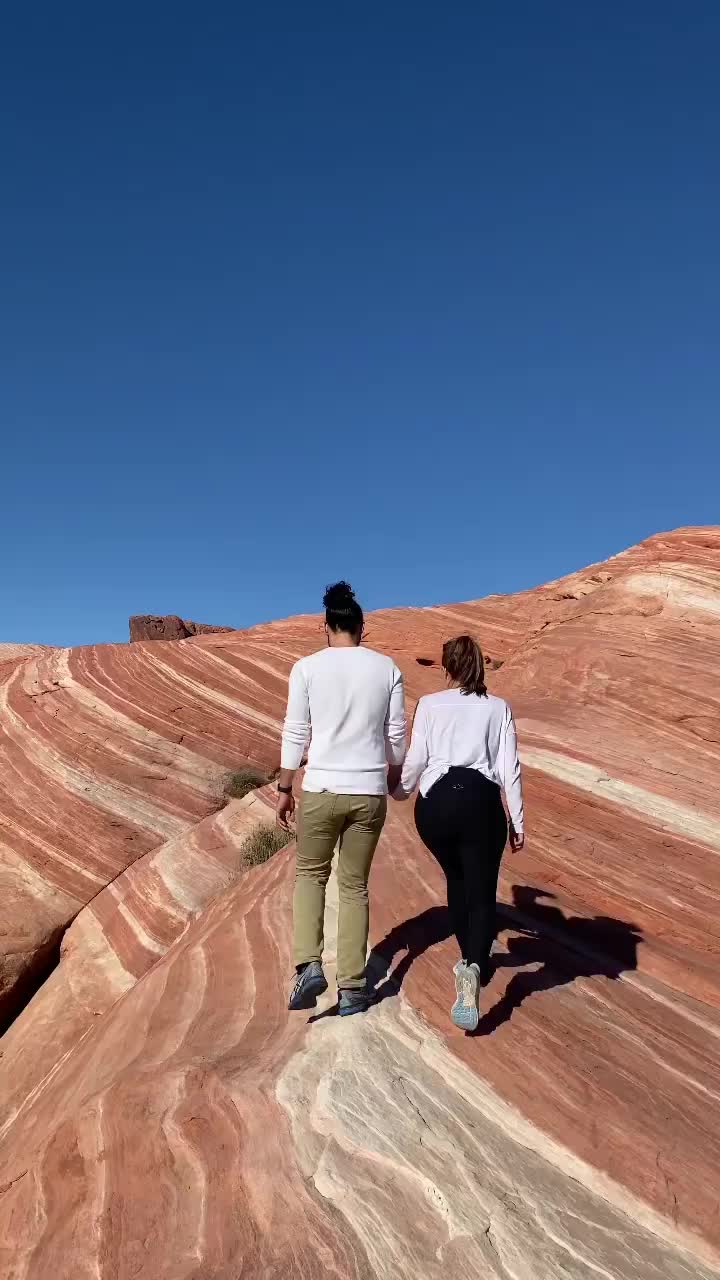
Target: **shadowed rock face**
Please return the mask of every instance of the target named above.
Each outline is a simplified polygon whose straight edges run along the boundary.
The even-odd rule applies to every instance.
[[[435,609],[385,610],[368,618],[368,642],[397,656],[411,699],[440,686],[437,660],[443,640],[459,630],[474,630],[497,666],[488,680],[516,709],[525,768],[529,839],[522,855],[506,857],[501,880],[502,928],[479,1034],[467,1039],[448,1025],[453,952],[436,865],[417,843],[410,805],[393,806],[374,867],[371,972],[379,1001],[365,1018],[338,1021],[330,997],[316,1020],[286,1014],[293,850],[250,872],[240,866],[241,840],[271,810],[269,790],[219,809],[222,775],[240,763],[275,766],[289,666],[321,642],[319,620],[310,617],[168,644],[18,652],[0,670],[0,876],[2,976],[6,1015],[15,1011],[50,955],[57,964],[0,1042],[0,1274],[10,1280],[97,1276],[107,1280],[245,1276],[610,1278],[687,1280],[720,1275],[717,1190],[720,1039],[720,822],[719,773],[720,529],[665,534],[591,569],[530,592]],[[327,915],[328,971],[332,974],[336,892],[331,882]]]
[[[229,628],[185,620],[176,615],[135,615],[130,617],[129,624],[130,642],[154,640],[170,641],[188,638],[193,635],[223,633],[229,631]]]

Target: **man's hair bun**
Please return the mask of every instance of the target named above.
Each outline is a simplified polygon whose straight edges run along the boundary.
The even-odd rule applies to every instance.
[[[327,587],[323,600],[326,613],[326,623],[333,632],[343,631],[355,636],[362,632],[364,623],[363,612],[349,583],[343,580]]]
[[[327,609],[339,609],[346,608],[355,602],[355,595],[349,583],[345,581],[341,581],[327,587],[325,593],[323,600],[323,606]]]

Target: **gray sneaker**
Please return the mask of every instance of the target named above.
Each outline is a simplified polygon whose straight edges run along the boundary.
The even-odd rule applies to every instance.
[[[291,991],[288,1006],[289,1010],[294,1011],[314,1008],[317,1002],[317,998],[327,990],[328,985],[320,962],[313,961],[308,963],[305,967],[297,976]]]
[[[350,1016],[354,1014],[366,1012],[371,1002],[368,992],[366,988],[352,989],[347,988],[339,991],[338,1008],[338,1013],[340,1017]]]
[[[451,1018],[454,1025],[465,1031],[472,1032],[476,1030],[479,1022],[479,1000],[480,970],[476,964],[466,965],[464,961],[459,961],[454,968],[456,992],[456,999],[451,1010]]]

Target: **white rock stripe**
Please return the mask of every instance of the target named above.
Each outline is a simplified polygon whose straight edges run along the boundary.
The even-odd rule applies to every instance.
[[[186,1274],[201,1273],[208,1249],[207,1232],[208,1206],[208,1169],[202,1155],[196,1152],[176,1118],[187,1097],[188,1083],[184,1075],[179,1073],[174,1077],[168,1073],[165,1078],[166,1092],[162,1130],[170,1150],[176,1175],[193,1192],[184,1199],[185,1214],[181,1223],[177,1223],[177,1242],[181,1255],[180,1264]]]
[[[25,723],[9,704],[8,694],[13,684],[14,676],[0,689],[0,712],[6,732],[11,732],[26,758],[60,787],[86,800],[91,801],[101,809],[140,826],[167,839],[182,832],[188,825],[186,820],[171,814],[150,801],[147,795],[124,784],[106,779],[98,780],[97,774],[77,763],[71,763],[58,751],[45,744]]]
[[[694,838],[715,851],[720,853],[720,821],[699,811],[609,775],[596,765],[560,753],[538,748],[524,747],[521,753],[523,763],[548,774],[581,790],[599,796],[603,799],[650,818],[662,828],[682,836]]]
[[[502,620],[494,617],[489,617],[484,621],[477,613],[465,612],[461,609],[456,609],[436,606],[432,606],[423,611],[434,617],[447,618],[453,622],[472,627],[484,625],[495,634],[505,634],[512,638],[519,634],[517,627],[510,624],[503,624]],[[490,603],[498,597],[491,597],[479,602],[480,606],[486,603]]]
[[[80,976],[84,981],[89,974],[96,974],[102,978],[112,999],[117,998],[136,984],[137,978],[125,968],[108,939],[102,925],[89,905],[81,912],[71,926],[64,945],[81,956],[82,968]],[[62,973],[71,972],[70,956],[62,955],[61,962]],[[129,924],[134,927],[132,919]]]
[[[720,615],[720,573],[708,570],[693,572],[684,564],[665,562],[662,571],[647,571],[629,574],[622,579],[622,589],[633,594],[665,597],[666,604],[676,610],[709,614],[712,618]]]
[[[147,755],[133,755],[132,744],[148,749],[151,757],[158,757],[170,767],[182,785],[205,795],[217,784],[218,767],[191,750],[144,726],[116,708],[102,701],[100,697],[74,677],[69,668],[70,650],[65,650],[59,660],[64,680],[62,690],[68,693],[77,706],[110,726],[117,745],[111,739],[103,738],[103,749],[115,752],[121,760],[143,767],[148,767]],[[102,734],[102,723],[98,728]]]
[[[271,716],[241,701],[210,687],[167,664],[153,654],[151,658],[152,664],[169,675],[174,684],[188,688],[201,701],[205,701],[266,728],[270,728],[275,734],[279,733],[282,727],[282,718]],[[237,678],[237,671],[231,664],[224,662],[210,651],[204,650],[205,666],[211,660],[232,670]],[[263,690],[263,696],[267,699],[267,691]]]
[[[258,669],[282,681],[287,681],[292,661],[288,659],[288,655],[285,650],[273,649],[269,646],[261,650],[247,644],[243,649],[238,651],[238,655]],[[280,665],[273,665],[267,661],[269,653],[276,653],[281,660]],[[241,678],[244,682],[246,678],[245,672],[239,673],[237,667],[228,663],[237,678]],[[259,684],[255,686],[260,688],[267,699],[268,691]]]
[[[401,997],[387,998],[362,1018],[322,1020],[309,1029],[303,1050],[291,1058],[277,1083],[277,1097],[288,1115],[301,1170],[344,1217],[365,1248],[376,1280],[441,1280],[449,1274],[467,1280],[482,1275],[489,1280],[553,1280],[560,1275],[589,1280],[718,1280],[720,1259],[705,1241],[678,1228],[605,1174],[538,1129],[458,1059]],[[329,960],[333,953],[337,893],[331,881],[326,918]],[[402,1214],[387,1211],[390,1202],[402,1205]]]
[[[64,915],[73,915],[81,903],[76,897],[52,883],[22,855],[9,845],[0,840],[0,884],[5,885],[11,881],[14,893],[21,889],[28,892],[39,903],[52,903],[56,911]],[[26,837],[38,851],[42,851],[49,860],[56,860],[62,865],[78,873],[93,886],[104,885],[105,878],[81,866],[66,855],[60,853],[34,833],[26,833],[15,825],[12,830],[13,837]]]

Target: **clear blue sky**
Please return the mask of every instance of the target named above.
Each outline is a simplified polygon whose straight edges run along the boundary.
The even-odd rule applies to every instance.
[[[204,621],[239,625],[318,607],[325,582],[347,575],[366,606],[435,602],[524,587],[605,556],[661,528],[720,520],[720,324],[720,7],[715,0],[630,0],[625,4],[548,0],[386,3],[87,3],[40,0],[6,10],[0,55],[1,226],[0,362],[0,639],[71,643],[125,638],[130,612],[175,612]]]

